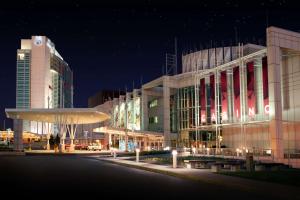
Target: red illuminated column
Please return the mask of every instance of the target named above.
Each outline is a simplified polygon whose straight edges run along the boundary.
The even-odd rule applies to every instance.
[[[228,119],[227,102],[228,97],[227,94],[227,75],[226,71],[222,71],[220,77],[220,92],[221,98],[220,96],[221,102],[221,116],[222,122],[227,121]]]
[[[216,109],[215,106],[215,75],[211,75],[210,78],[210,82],[209,86],[210,92],[210,122],[212,123],[216,121],[215,110]]]
[[[206,123],[206,95],[205,80],[203,77],[200,81],[200,103],[201,107],[200,114],[200,119],[201,123]]]
[[[254,88],[255,84],[254,69],[254,62],[251,62],[247,63],[247,96],[246,101],[247,99],[248,110],[245,110],[245,114],[248,115],[249,118],[252,119],[255,117],[256,111],[255,105],[256,101],[256,96]]]
[[[240,85],[240,75],[239,68],[238,66],[234,68],[233,69],[233,102],[234,106],[233,113],[234,111],[233,115],[236,120],[240,119]]]

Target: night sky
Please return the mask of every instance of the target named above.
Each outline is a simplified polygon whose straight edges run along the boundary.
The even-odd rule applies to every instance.
[[[50,38],[55,44],[58,51],[74,71],[74,107],[87,107],[87,98],[102,89],[132,89],[133,81],[136,87],[140,87],[141,77],[144,83],[162,75],[162,66],[164,65],[166,52],[173,53],[174,37],[178,38],[179,61],[182,53],[194,51],[198,49],[233,44],[237,41],[265,44],[265,28],[272,25],[296,31],[300,31],[300,7],[297,3],[286,0],[252,1],[247,2],[226,0],[222,1],[190,1],[186,0],[181,2],[168,1],[117,1],[111,0],[107,3],[100,2],[76,1],[15,1],[1,2],[0,9],[1,60],[0,85],[0,129],[2,129],[5,117],[4,108],[15,108],[16,52],[20,45],[20,40],[29,38],[33,35],[44,35]],[[6,119],[6,128],[11,127],[11,121]]]

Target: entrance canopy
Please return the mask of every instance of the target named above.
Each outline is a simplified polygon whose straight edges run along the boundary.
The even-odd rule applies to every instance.
[[[113,134],[120,135],[126,135],[136,137],[146,137],[158,139],[163,139],[163,133],[147,131],[134,131],[127,129],[127,130],[123,128],[118,128],[103,126],[105,127],[101,127],[95,128],[94,127],[93,132],[100,132]]]
[[[110,117],[108,114],[101,112],[94,108],[56,108],[54,109],[5,109],[6,114],[7,118],[16,119],[20,119],[24,120],[44,122],[51,123],[57,123],[58,120],[63,118],[64,124],[87,124],[98,123],[109,119]]]

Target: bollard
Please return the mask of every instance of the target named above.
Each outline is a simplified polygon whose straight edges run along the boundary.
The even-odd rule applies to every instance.
[[[115,160],[116,158],[116,149],[113,150],[113,156]]]
[[[194,147],[192,148],[193,156],[195,156],[196,150],[196,148]]]
[[[177,151],[175,150],[172,151],[173,159],[173,168],[177,168]]]
[[[139,162],[139,157],[140,149],[137,148],[136,151],[136,162]]]

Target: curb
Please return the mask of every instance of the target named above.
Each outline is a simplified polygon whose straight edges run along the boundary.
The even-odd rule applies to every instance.
[[[0,156],[25,156],[25,152],[16,152],[13,151],[9,152],[0,152]]]
[[[148,167],[140,166],[124,163],[119,162],[105,159],[98,159],[102,161],[111,163],[116,164],[122,166],[138,169],[139,169],[151,172],[167,175],[175,177],[181,178],[198,182],[201,182],[216,185],[220,186],[224,186],[225,185],[221,183],[216,181],[205,179],[201,179],[201,178],[190,175],[181,174],[174,172],[167,171],[163,170],[150,168]],[[244,187],[239,187],[244,189],[246,188]],[[240,186],[239,184],[238,186]]]
[[[210,180],[198,177],[191,175],[179,174],[179,173],[162,170],[150,168],[149,167],[139,166],[134,165],[110,160],[98,158],[97,160],[99,160],[110,163],[115,164],[122,166],[138,169],[156,173],[167,175],[192,181],[205,183],[224,188],[234,189],[255,194],[261,195],[262,191],[257,190],[256,188],[245,186],[241,184],[238,184],[226,183],[218,181]],[[268,196],[271,197],[275,197],[284,198],[286,197],[282,194],[284,196],[278,195],[280,196]],[[296,200],[299,197],[295,197]],[[226,175],[222,175],[220,176],[224,176]]]

